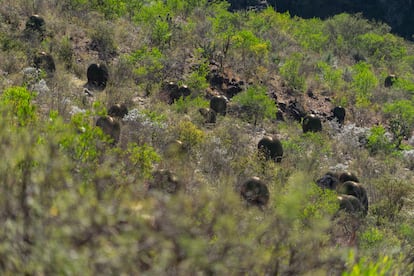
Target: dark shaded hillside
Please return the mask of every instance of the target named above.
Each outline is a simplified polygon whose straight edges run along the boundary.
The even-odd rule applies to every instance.
[[[385,22],[392,28],[392,32],[412,41],[414,30],[414,18],[412,14],[414,11],[414,3],[410,0],[392,0],[388,1],[382,0],[353,1],[349,0],[340,0],[336,1],[328,0],[309,0],[305,1],[299,0],[280,0],[276,1],[267,1],[269,5],[273,6],[278,12],[285,12],[289,11],[290,14],[306,18],[318,17],[324,19],[342,13],[362,13],[364,17],[372,20]],[[240,8],[257,5],[264,1],[251,0],[239,1],[231,0],[230,2],[235,9]]]

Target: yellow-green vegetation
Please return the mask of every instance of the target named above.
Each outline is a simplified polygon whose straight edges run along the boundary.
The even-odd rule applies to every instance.
[[[412,140],[414,117],[414,44],[392,34],[388,25],[367,20],[360,15],[340,14],[327,19],[304,19],[277,12],[272,8],[229,11],[227,1],[185,0],[74,0],[52,1],[5,0],[0,2],[0,240],[0,275],[412,275],[414,271],[414,184]],[[368,193],[369,205],[368,215],[363,218],[339,211],[336,191],[320,189],[314,182],[329,170],[355,172]],[[260,177],[270,192],[269,202],[260,208],[247,204],[240,195],[241,184],[250,177]],[[324,119],[322,132],[303,133],[300,122],[290,118],[289,104],[295,100]],[[121,128],[118,142],[96,124],[97,118],[107,115],[109,108],[115,103],[127,105],[129,113],[123,118],[112,118]],[[265,135],[277,137],[281,141],[284,153],[281,163],[263,160],[257,152],[257,142]],[[103,92],[87,87],[86,70],[91,63],[106,64],[110,78]],[[229,95],[226,115],[216,114],[216,123],[206,124],[199,112],[208,108],[213,95]],[[49,75],[44,68],[35,68],[34,56],[43,51],[55,58],[56,71]],[[161,181],[177,183],[177,193],[171,194],[149,189],[157,170]],[[328,121],[331,107],[338,104],[347,108],[343,126]],[[33,13],[46,20],[40,31],[26,29],[26,22]],[[391,74],[396,76],[394,84],[385,88],[384,79]],[[191,94],[170,100],[181,87]],[[166,91],[169,82],[176,84],[177,91]]]

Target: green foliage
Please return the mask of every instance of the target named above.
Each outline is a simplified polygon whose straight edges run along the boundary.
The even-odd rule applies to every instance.
[[[302,19],[296,18],[295,24],[294,26],[293,35],[303,48],[312,50],[316,52],[321,52],[325,47],[328,38],[327,34],[323,31],[324,25],[320,19],[315,18],[306,20]]]
[[[151,40],[153,45],[157,47],[164,48],[170,42],[172,34],[170,28],[169,22],[165,21],[166,20],[158,19],[152,27],[153,29],[151,35]]]
[[[197,128],[194,124],[189,121],[182,121],[178,124],[177,129],[178,135],[178,139],[183,142],[184,147],[191,149],[202,143],[205,138],[205,135],[203,131]]]
[[[385,235],[382,231],[376,228],[370,228],[361,234],[360,239],[362,244],[367,247],[372,247],[384,241]]]
[[[155,151],[152,147],[145,144],[139,147],[136,143],[130,143],[127,148],[126,153],[133,168],[138,170],[142,175],[146,179],[150,178],[154,163],[161,161],[160,157]]]
[[[20,42],[20,41],[4,33],[3,33],[1,34],[0,35],[0,43],[1,47],[0,47],[2,51],[9,51],[21,49],[23,48],[23,46]]]
[[[352,271],[343,273],[343,276],[357,276],[361,275],[368,276],[380,276],[391,275],[391,270],[393,263],[392,259],[391,259],[387,256],[386,256],[379,258],[377,262],[370,261],[365,258],[363,258],[351,268],[351,270]]]
[[[114,34],[115,36],[114,30],[110,24],[104,22],[97,24],[90,35],[92,40],[91,43],[94,48],[98,51],[103,60],[105,60],[116,53],[117,47],[114,38]]]
[[[171,17],[172,16],[171,11],[168,6],[163,3],[163,1],[141,1],[144,2],[139,8],[134,15],[133,20],[137,23],[141,23],[148,27],[149,26],[154,26],[155,23],[160,20],[166,19],[169,13]]]
[[[245,62],[249,56],[255,59],[265,59],[268,53],[269,49],[269,42],[259,39],[253,32],[245,30],[241,30],[232,36],[233,47],[241,50],[241,53],[243,64],[246,65]]]
[[[382,62],[390,62],[390,61],[402,59],[402,57],[406,55],[407,50],[403,43],[402,39],[388,33],[384,35],[385,34],[378,34],[370,32],[357,36],[357,43],[356,47],[363,53],[368,57],[369,57],[373,64],[378,65]]]
[[[77,113],[71,118],[71,122],[69,130],[70,131],[67,135],[63,136],[60,142],[62,147],[66,150],[69,155],[74,161],[86,163],[90,162],[92,163],[96,161],[103,152],[98,148],[98,141],[103,141],[109,143],[110,141],[109,137],[106,137],[100,128],[96,127],[92,127],[90,123],[90,119],[91,114],[88,112],[86,113]]]
[[[403,139],[409,136],[413,129],[414,119],[414,106],[412,101],[406,100],[401,100],[391,103],[385,104],[383,108],[384,114],[388,115],[390,122],[390,129],[393,135],[394,142],[397,148],[399,148]]]
[[[215,4],[215,11],[209,18],[212,25],[212,37],[214,37],[222,54],[226,57],[230,46],[231,37],[233,36],[236,31],[239,24],[239,19],[237,13],[229,12],[227,8],[229,4],[224,1],[218,4]]]
[[[414,82],[409,80],[409,79],[402,77],[398,77],[398,78],[395,82],[393,86],[400,89],[404,91],[408,91],[409,92],[414,93]]]
[[[270,47],[270,42],[259,38],[250,30],[241,30],[235,32],[231,37],[230,44],[231,42],[231,49],[235,49],[237,54],[232,53],[237,57],[241,59],[240,64],[241,67],[240,70],[244,75],[243,77],[248,80],[254,76],[259,77],[264,74],[261,72],[266,70],[264,66],[268,61],[268,55]]]
[[[200,96],[194,97],[188,96],[190,97],[180,97],[177,101],[176,100],[172,106],[175,110],[176,112],[181,113],[187,113],[191,110],[192,110],[205,107],[209,107],[209,102],[204,98]]]
[[[376,218],[377,222],[377,225],[385,225],[397,219],[407,201],[407,198],[409,198],[413,191],[409,184],[406,180],[398,179],[388,176],[384,176],[374,182],[376,188],[380,196],[376,201],[370,208],[372,213]]]
[[[192,68],[192,72],[186,78],[186,82],[189,88],[193,91],[201,92],[210,86],[207,80],[207,77],[210,72],[209,65],[209,63],[207,59],[202,57],[204,52],[202,49],[198,48],[195,50],[195,54],[196,60],[199,60],[200,62]]]
[[[136,77],[138,82],[142,81],[147,80],[151,82],[156,82],[161,80],[164,66],[163,61],[165,58],[161,51],[155,47],[153,48],[143,47],[126,57],[129,62],[135,67],[134,71],[133,71]]]
[[[316,184],[312,183],[312,185],[308,192],[308,195],[312,204],[308,204],[303,210],[302,219],[306,222],[309,220],[314,218],[321,219],[331,216],[338,210],[338,205],[337,194],[335,191],[327,190],[323,190],[319,188]]]
[[[356,107],[365,107],[363,108],[369,107],[373,89],[378,85],[378,80],[375,75],[372,71],[371,65],[365,62],[359,62],[352,67],[353,72],[353,76],[352,87],[355,92],[356,102]]]
[[[2,109],[6,109],[6,112],[10,114],[15,122],[19,125],[23,126],[27,125],[36,120],[36,107],[32,102],[35,96],[34,94],[23,87],[10,87],[3,92],[0,99],[0,104]]]
[[[259,122],[263,121],[263,119],[272,119],[276,117],[277,107],[273,100],[267,95],[267,91],[265,87],[255,86],[251,86],[246,90],[233,97],[233,101],[237,103],[242,107],[243,111],[247,117],[246,120],[253,120],[254,126]]]
[[[0,275],[11,275],[282,275],[384,275],[411,274],[413,265],[409,263],[414,239],[412,216],[412,172],[404,169],[395,149],[412,130],[414,113],[411,101],[405,100],[413,90],[413,45],[390,34],[388,26],[370,21],[359,15],[340,14],[326,20],[296,18],[276,12],[270,7],[262,11],[230,11],[228,1],[184,0],[65,0],[61,1],[3,1],[0,5],[0,150],[3,159],[0,163],[0,214],[3,229],[0,233]],[[395,140],[389,141],[383,125],[373,127],[368,140],[368,151],[356,148],[353,134],[327,138],[337,130],[329,127],[321,133],[301,133],[299,124],[291,121],[267,122],[276,116],[276,104],[266,93],[269,87],[275,90],[281,103],[290,100],[292,89],[280,97],[279,72],[284,84],[302,92],[309,83],[318,99],[304,97],[311,105],[323,102],[326,90],[335,103],[346,103],[350,109],[350,121],[373,102],[380,103],[382,96],[391,102],[376,110],[378,118],[386,117]],[[264,133],[275,133],[282,138],[284,157],[282,163],[267,162],[265,167],[258,161],[256,142],[260,133],[234,115],[239,109],[235,107],[213,127],[201,129],[184,117],[198,113],[198,107],[208,107],[208,101],[203,98],[210,68],[230,79],[242,77],[250,87],[232,99],[249,122],[262,122]],[[338,220],[331,217],[339,207],[335,192],[319,189],[314,182],[326,168],[344,162],[344,158],[353,161],[344,163],[357,170],[367,186],[370,202],[369,214],[365,219],[337,225]],[[81,97],[78,93],[84,83],[85,63],[92,61],[105,61],[114,69],[111,79],[117,85],[102,93],[95,91],[92,105],[82,98],[84,113],[72,114]],[[37,73],[26,79],[21,72],[38,49],[50,52],[60,62],[54,75],[46,80],[52,92],[35,95],[25,88],[11,86],[25,82],[30,89],[46,75]],[[95,124],[96,117],[107,114],[106,105],[115,101],[125,103],[134,110],[121,125],[122,140],[116,145],[109,146],[110,140]],[[270,193],[270,202],[261,209],[248,207],[239,195],[239,183],[255,174],[266,183]],[[148,192],[148,182],[154,167],[173,171],[185,189],[174,195]],[[190,87],[192,95],[167,106],[159,103],[158,92],[162,82],[171,78]],[[47,33],[42,43],[28,40],[19,33],[27,15],[35,11],[45,16]],[[344,257],[350,248],[334,238],[332,229],[357,226],[355,241],[358,255],[348,259]],[[395,73],[399,80],[389,89],[379,88],[377,78],[385,72]],[[186,150],[183,156],[181,144],[172,147],[172,156],[162,161],[157,152],[168,153],[167,142],[180,139]],[[143,90],[150,93],[141,99]],[[366,60],[354,65],[355,60]],[[72,77],[75,70],[79,79]]]
[[[334,92],[342,87],[343,83],[342,76],[342,71],[339,69],[335,69],[330,66],[326,63],[322,61],[321,61],[316,64],[317,68],[320,73],[317,77],[321,83],[322,83],[326,84],[330,91]]]
[[[181,0],[171,0],[166,2],[166,3],[171,10],[177,14],[187,15],[191,11],[198,7],[203,7],[207,4],[208,0],[189,0],[185,1]]]
[[[382,24],[370,22],[367,18],[366,20],[361,13],[353,14],[341,13],[330,18],[325,21],[325,31],[329,36],[329,45],[333,50],[334,54],[341,56],[349,54],[355,54],[355,49],[357,45],[357,41],[360,36],[373,31],[378,34],[384,34],[390,31],[389,26]]]
[[[379,126],[375,126],[371,127],[370,133],[368,137],[367,138],[367,146],[369,150],[372,154],[375,154],[380,152],[387,153],[385,154],[392,152],[395,148],[392,142],[388,140],[388,139],[385,135],[386,131],[384,127],[381,125],[377,125]]]
[[[317,169],[321,164],[319,163],[322,156],[328,156],[332,155],[331,145],[328,140],[323,133],[319,132],[308,132],[301,135],[296,135],[286,140],[282,140],[282,143],[284,151],[286,162],[288,162],[297,170],[302,171],[311,172]]]
[[[109,0],[92,0],[94,1],[89,1],[89,5],[91,5],[91,8],[95,9],[104,14],[106,18],[111,19],[119,17],[125,14],[126,12],[126,2],[128,2],[129,1]]]
[[[66,67],[66,68],[71,69],[73,65],[74,52],[72,43],[71,42],[69,37],[67,36],[61,40],[58,50],[58,54],[59,58],[63,61]]]
[[[167,118],[166,118],[165,114],[160,113],[156,111],[150,110],[144,109],[146,110],[142,110],[142,113],[147,117],[154,123],[158,124],[162,124],[165,123]]]
[[[299,53],[295,53],[290,57],[284,61],[284,62],[280,67],[280,74],[288,84],[291,87],[300,91],[304,91],[305,89],[305,77],[302,71],[301,70],[301,66],[303,62],[303,55]]]
[[[246,23],[249,27],[250,28],[255,31],[255,33],[259,35],[257,36],[266,35],[276,23],[276,18],[279,14],[275,12],[275,10],[269,7],[268,8],[259,13],[257,13],[253,12],[249,14],[249,19]]]

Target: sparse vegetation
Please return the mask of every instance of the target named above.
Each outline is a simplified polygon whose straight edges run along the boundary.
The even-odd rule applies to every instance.
[[[227,1],[185,0],[125,1],[44,0],[40,1],[4,1],[0,3],[0,148],[3,160],[0,164],[0,214],[2,229],[0,233],[0,275],[240,275],[410,275],[414,272],[413,223],[414,170],[411,147],[414,116],[412,94],[414,90],[414,44],[392,34],[388,25],[366,19],[360,15],[340,14],[328,19],[303,19],[280,13],[269,7],[230,12]],[[355,172],[368,195],[369,205],[367,216],[363,218],[338,211],[339,203],[336,192],[319,188],[314,182],[327,170]],[[283,147],[283,158],[277,162],[266,161],[258,154],[257,143],[264,136],[278,137]],[[101,90],[87,85],[86,69],[93,63],[107,65],[109,78]],[[301,104],[305,112],[324,119],[319,132],[303,133],[297,108]],[[35,53],[50,53],[57,65],[52,75],[32,67]],[[199,110],[208,110],[210,99],[220,95],[226,106],[211,123],[206,123]],[[120,127],[120,135],[114,139],[95,124],[101,116]],[[330,120],[332,107],[339,103],[346,108],[346,120],[340,125]],[[106,117],[112,104],[123,104],[129,110],[123,119]],[[36,13],[45,20],[40,31],[25,29],[29,16]],[[243,187],[244,180],[258,178],[265,198],[253,199],[255,186]],[[384,88],[384,77],[390,74],[397,76],[395,82]],[[256,1],[238,1],[248,4]]]

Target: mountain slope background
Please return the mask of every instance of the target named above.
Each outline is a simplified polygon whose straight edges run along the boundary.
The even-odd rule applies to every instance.
[[[410,0],[404,1],[397,0],[391,1],[376,0],[359,2],[346,0],[336,1],[323,0],[317,1],[291,1],[287,0],[273,1],[266,1],[249,0],[245,1],[229,1],[232,8],[237,9],[252,7],[259,7],[263,5],[270,5],[279,12],[288,12],[293,16],[299,16],[305,18],[311,18],[316,17],[325,19],[341,13],[349,13],[351,14],[362,13],[365,18],[386,23],[392,28],[392,32],[407,39],[413,40],[412,36],[414,32],[412,18],[410,15],[414,9],[413,3]]]
[[[360,275],[413,274],[413,145],[414,110],[412,94],[414,90],[414,59],[412,42],[391,33],[389,25],[357,15],[342,13],[325,19],[292,17],[271,8],[230,11],[230,4],[224,1],[114,1],[52,0],[32,1],[17,0],[0,2],[0,144],[3,160],[0,166],[0,215],[2,223],[0,254],[0,269],[5,275],[26,274],[120,274],[177,275],[200,274]],[[369,209],[366,217],[340,212],[336,192],[319,188],[315,182],[328,171],[350,171],[356,175],[368,193]],[[115,104],[124,104],[130,112],[119,121],[121,135],[114,140],[94,125]],[[268,204],[259,207],[251,205],[240,196],[243,181],[258,176],[269,190]],[[257,143],[265,135],[280,139],[284,151],[281,163],[265,160],[257,151]],[[226,115],[216,115],[216,123],[206,122],[204,115],[212,97],[219,95],[229,98]],[[105,64],[109,77],[104,89],[88,84],[87,71],[92,63]],[[302,122],[304,116],[311,113],[322,119],[322,131],[303,133]],[[335,106],[345,107],[346,115],[343,125],[330,119]],[[36,13],[45,21],[38,29],[29,18]],[[54,59],[54,67],[48,61],[36,62],[48,54]],[[181,98],[175,97],[177,91],[184,91]]]

